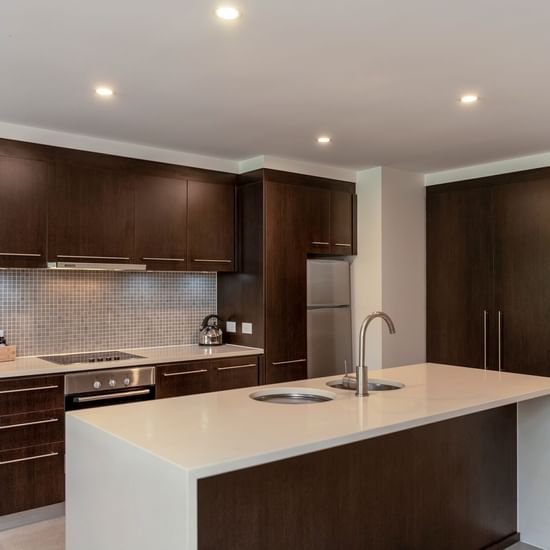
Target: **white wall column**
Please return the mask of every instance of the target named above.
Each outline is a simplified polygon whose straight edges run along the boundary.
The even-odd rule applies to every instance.
[[[379,308],[385,311],[395,320],[397,335],[389,335],[386,328],[379,322],[369,328],[367,344],[367,362],[373,368],[389,367],[425,361],[426,315],[425,187],[422,175],[384,167],[378,167],[358,173],[357,182],[358,206],[358,254],[352,265],[352,296],[354,308],[354,354],[357,361],[358,332],[362,319],[369,313]]]

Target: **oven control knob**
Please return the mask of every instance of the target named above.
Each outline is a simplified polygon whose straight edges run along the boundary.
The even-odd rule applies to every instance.
[[[109,382],[109,386],[111,387],[115,387],[116,385],[116,380],[114,379],[110,379]]]
[[[129,377],[125,377],[123,380],[124,387],[125,386],[129,386],[131,382]]]
[[[97,390],[101,389],[102,385],[100,381],[98,380],[96,380],[93,384],[93,388]]]

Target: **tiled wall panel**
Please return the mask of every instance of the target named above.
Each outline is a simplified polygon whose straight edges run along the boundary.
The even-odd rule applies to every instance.
[[[30,270],[0,270],[0,327],[5,330],[8,343],[18,345],[17,356],[185,344],[196,343],[199,323],[205,315],[216,312],[216,275],[203,273],[138,273]]]

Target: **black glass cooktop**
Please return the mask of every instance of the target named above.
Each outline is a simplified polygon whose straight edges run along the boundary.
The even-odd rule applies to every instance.
[[[78,363],[85,363],[108,362],[137,358],[144,358],[141,356],[119,351],[108,351],[104,352],[100,352],[76,354],[45,356],[39,358],[59,365],[68,365]]]

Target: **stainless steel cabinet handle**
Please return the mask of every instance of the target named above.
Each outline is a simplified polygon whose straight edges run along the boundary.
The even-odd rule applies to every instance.
[[[331,244],[329,242],[313,241],[312,241],[311,245],[327,246]]]
[[[498,312],[498,370],[502,372],[502,312],[500,309]]]
[[[234,260],[226,259],[193,259],[194,262],[198,262],[217,263],[232,263],[233,261]]]
[[[298,363],[307,362],[307,359],[296,359],[298,360],[282,361],[276,362],[272,362],[272,365],[278,365],[289,364]]]
[[[483,357],[483,361],[484,369],[487,370],[487,331],[488,311],[484,309],[483,316],[483,336],[484,340]]]
[[[22,462],[35,460],[52,457],[54,456],[58,456],[60,454],[57,452],[52,452],[50,453],[22,458],[4,461],[0,461],[0,465],[4,465]]]
[[[95,256],[75,255],[57,255],[57,258],[61,258],[82,259],[86,259],[109,260],[128,260],[131,258],[127,257],[123,257],[105,256]]]
[[[163,373],[163,376],[168,377],[184,375],[193,374],[197,374],[206,373],[209,371],[206,369],[198,369],[196,370],[184,371],[180,372],[170,373]]]
[[[7,394],[25,392],[36,391],[52,389],[56,389],[60,386],[56,385],[49,385],[47,386],[34,387],[28,388],[24,388],[9,390],[4,390],[0,391],[0,394]]]
[[[15,424],[3,426],[0,426],[0,430],[25,427],[30,426],[51,423],[56,422],[60,419],[56,418],[51,418],[53,419],[47,419],[43,420],[24,423]]]
[[[81,397],[74,397],[73,400],[74,403],[84,403],[97,401],[110,400],[119,398],[124,397],[130,397],[146,395],[150,394],[150,389],[143,389],[139,390],[124,392],[120,392],[108,394],[97,395]]]
[[[147,261],[181,261],[181,262],[185,261],[185,258],[175,258],[157,257],[143,257],[142,260]]]
[[[334,246],[349,247],[353,246],[349,243],[334,243]]]
[[[248,364],[235,366],[217,367],[216,370],[221,371],[239,369],[255,367],[258,366],[254,363],[255,364]]]
[[[27,253],[29,254],[23,253],[16,253],[4,252],[0,252],[0,256],[4,256],[23,257],[41,257],[42,255],[43,254],[33,253]]]

